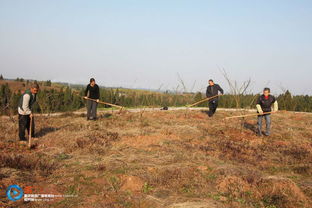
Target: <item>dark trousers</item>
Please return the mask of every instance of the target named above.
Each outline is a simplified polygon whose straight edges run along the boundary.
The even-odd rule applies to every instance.
[[[87,119],[96,119],[97,109],[97,107],[98,103],[96,101],[88,100],[87,101]]]
[[[213,116],[216,111],[216,110],[218,106],[218,100],[213,100],[209,101],[209,107],[208,116],[211,117]]]
[[[30,116],[28,115],[20,115],[19,113],[18,117],[19,123],[19,138],[21,141],[25,141],[26,140],[25,135],[25,131],[27,128],[28,135],[30,134],[29,129],[30,131]],[[34,118],[32,118],[32,127],[31,136],[34,137],[35,127],[34,122]]]

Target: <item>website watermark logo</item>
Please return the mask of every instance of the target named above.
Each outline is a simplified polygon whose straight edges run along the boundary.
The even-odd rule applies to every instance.
[[[18,185],[14,184],[9,186],[6,191],[7,198],[12,201],[19,201],[22,197],[24,201],[29,201],[33,202],[42,201],[53,201],[57,199],[73,197],[78,197],[78,195],[70,194],[50,194],[52,193],[47,194],[45,190],[41,188],[37,187],[30,186],[26,186],[22,188]]]
[[[15,184],[13,185],[11,185],[7,188],[6,193],[7,196],[9,200],[14,201],[16,201],[22,198],[24,194],[23,189],[19,186]]]

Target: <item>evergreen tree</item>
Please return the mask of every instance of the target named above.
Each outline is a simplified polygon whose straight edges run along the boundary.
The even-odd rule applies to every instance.
[[[51,84],[51,80],[47,80],[44,85],[46,86],[50,86],[49,87],[53,84]]]
[[[291,111],[296,109],[296,106],[291,94],[289,90],[285,90],[287,91],[285,93],[278,96],[278,100],[280,109],[286,110],[290,110]]]
[[[1,85],[0,92],[0,102],[1,110],[2,114],[7,114],[9,111],[11,106],[10,105],[11,93],[8,83],[4,83],[6,84]]]

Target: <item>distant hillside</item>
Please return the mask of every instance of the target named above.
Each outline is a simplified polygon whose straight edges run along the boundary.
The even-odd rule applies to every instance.
[[[9,80],[3,79],[5,80],[0,80],[0,85],[4,85],[7,83],[9,87],[12,92],[16,93],[19,91],[24,91],[30,87],[31,83],[35,82],[32,80],[18,80],[20,81],[14,80]],[[61,87],[65,87],[62,85],[54,83],[50,83],[46,81],[37,81],[40,86],[41,89],[44,90],[57,89],[58,91]]]

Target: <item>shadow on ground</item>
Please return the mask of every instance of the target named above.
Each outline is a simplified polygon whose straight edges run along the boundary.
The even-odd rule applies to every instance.
[[[45,128],[41,128],[36,134],[36,137],[39,137],[37,138],[41,137],[45,136],[45,135],[50,133],[53,132],[57,131],[62,128],[48,127],[43,127]]]

